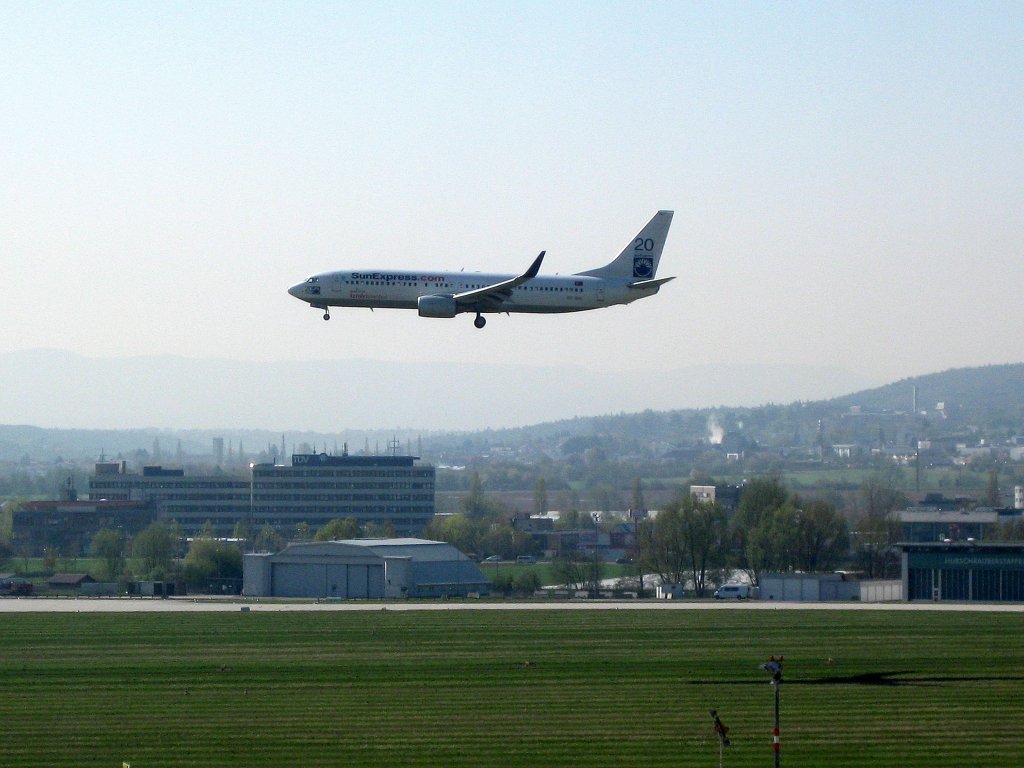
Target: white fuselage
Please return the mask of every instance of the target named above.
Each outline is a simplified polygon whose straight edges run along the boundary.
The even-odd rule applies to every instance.
[[[575,312],[628,303],[657,293],[660,286],[673,278],[656,278],[657,268],[673,214],[671,210],[660,210],[612,261],[604,266],[565,276],[539,274],[546,252],[542,250],[526,270],[517,275],[409,270],[378,269],[323,272],[289,288],[289,294],[324,311],[324,320],[330,320],[330,307],[350,307],[415,309],[422,318],[452,318],[461,313],[475,313],[474,326],[484,328],[484,313],[556,313]]]
[[[421,296],[452,296],[483,288],[511,279],[514,275],[471,272],[434,272],[410,270],[352,270],[320,273],[289,289],[290,294],[318,308],[347,307],[416,309],[418,300]],[[549,276],[539,275],[510,290],[510,294],[498,310],[468,306],[459,311],[484,311],[539,313],[560,313],[587,310],[618,304],[625,304],[657,293],[659,286],[631,287],[629,280],[604,278],[583,275]]]

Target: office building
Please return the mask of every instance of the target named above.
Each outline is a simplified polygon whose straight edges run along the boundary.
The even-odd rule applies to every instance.
[[[286,536],[304,523],[312,532],[334,518],[354,518],[361,526],[370,523],[392,526],[397,536],[418,536],[434,514],[435,467],[416,463],[417,456],[360,456],[319,454],[293,454],[291,465],[253,464],[245,475],[187,475],[183,470],[144,466],[141,473],[129,473],[122,462],[98,464],[95,475],[90,480],[89,497],[94,500],[148,502],[155,505],[158,519],[177,522],[185,536],[196,534],[209,522],[217,536],[232,536],[240,522],[253,534],[268,524]]]

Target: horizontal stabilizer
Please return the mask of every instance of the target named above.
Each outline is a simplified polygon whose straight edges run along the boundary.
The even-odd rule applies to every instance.
[[[674,276],[669,277],[633,282],[627,286],[632,289],[642,289],[654,287],[657,287],[676,278]]]

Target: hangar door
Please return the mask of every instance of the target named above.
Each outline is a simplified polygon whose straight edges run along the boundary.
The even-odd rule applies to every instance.
[[[343,595],[340,590],[336,593],[332,591],[331,596],[353,599],[380,599],[384,597],[384,565],[368,564],[347,564],[341,565],[329,566],[328,574],[337,569],[340,587],[341,572],[344,572],[347,583],[347,590]],[[334,583],[329,578],[329,586]]]
[[[272,564],[272,573],[271,594],[275,596],[288,597],[325,597],[324,588],[325,577],[324,572],[325,566],[321,564],[276,563]]]
[[[384,597],[384,565],[336,563],[273,563],[271,594],[275,596],[294,597],[351,599],[379,599]]]

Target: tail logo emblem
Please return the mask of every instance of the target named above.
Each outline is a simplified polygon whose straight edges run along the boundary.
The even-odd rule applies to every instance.
[[[650,278],[653,273],[653,259],[649,257],[634,257],[633,272],[633,277],[640,278]]]

